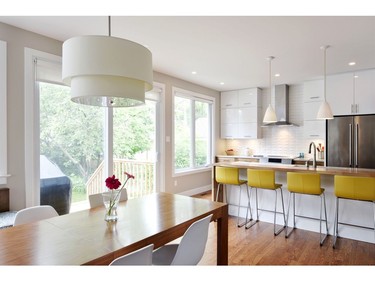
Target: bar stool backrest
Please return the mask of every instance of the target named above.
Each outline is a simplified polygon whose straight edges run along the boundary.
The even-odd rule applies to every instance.
[[[261,170],[247,169],[247,173],[248,183],[249,186],[261,188],[266,189],[273,189],[276,187],[275,182],[275,172],[272,170]]]
[[[291,192],[306,194],[312,194],[319,195],[324,191],[321,187],[320,174],[304,173],[292,172],[288,172],[287,175],[287,181],[288,191]]]
[[[239,170],[238,168],[226,167],[215,167],[215,178],[218,183],[233,185],[239,185],[245,182],[246,181],[241,181],[239,178]]]
[[[368,201],[375,201],[375,178],[367,177],[347,176],[335,175],[334,180],[334,188],[335,196],[340,198],[344,198],[357,200]]]

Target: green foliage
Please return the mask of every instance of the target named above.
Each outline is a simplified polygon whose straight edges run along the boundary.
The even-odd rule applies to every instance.
[[[207,164],[207,151],[208,143],[207,144],[208,130],[207,121],[209,107],[207,103],[198,101],[193,101],[186,98],[175,96],[175,106],[174,110],[175,118],[175,160],[175,169],[181,169],[195,167],[201,167]],[[192,120],[192,111],[194,107],[194,115],[195,139],[194,143],[195,155],[195,163],[191,163],[191,156],[193,144],[191,138]]]
[[[114,108],[114,158],[120,158],[133,159],[135,154],[149,150],[153,145],[152,141],[154,137],[155,119],[151,117],[155,116],[154,107],[151,102],[147,102],[145,106],[130,108]]]
[[[58,165],[63,172],[72,179],[74,192],[85,193],[85,183],[103,160],[104,133],[104,108],[73,103],[70,99],[70,88],[58,85],[44,83],[40,83],[40,153]],[[149,150],[153,145],[152,141],[154,132],[153,104],[149,106],[143,106],[132,108],[124,108],[114,109],[114,157],[133,159],[135,154]]]

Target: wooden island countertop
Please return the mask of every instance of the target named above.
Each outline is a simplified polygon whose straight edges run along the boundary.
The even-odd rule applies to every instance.
[[[329,167],[319,166],[315,168],[311,166],[307,167],[305,165],[285,164],[276,164],[260,163],[252,162],[235,161],[231,162],[219,162],[214,164],[214,166],[229,167],[233,167],[245,169],[249,168],[258,169],[271,169],[275,171],[286,172],[301,172],[316,173],[324,175],[337,175],[356,176],[371,177],[375,177],[375,169],[354,168],[338,167]]]

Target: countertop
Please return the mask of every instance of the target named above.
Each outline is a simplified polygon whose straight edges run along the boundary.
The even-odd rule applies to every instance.
[[[262,158],[262,156],[252,155],[248,156],[238,155],[216,155],[216,157],[223,158],[234,158],[251,159],[258,159]],[[305,162],[309,160],[312,161],[312,158],[304,158],[296,157],[292,159],[295,161],[303,161]],[[316,159],[316,162],[319,162],[324,163],[324,160],[322,159]]]
[[[229,167],[234,167],[246,169],[246,168],[263,169],[271,169],[276,171],[287,172],[303,172],[316,173],[326,175],[339,175],[358,176],[375,177],[375,169],[354,168],[334,167],[328,167],[318,166],[317,168],[309,167],[304,166],[306,165],[280,164],[258,163],[251,162],[236,161],[232,162],[223,162],[215,163],[214,166]]]

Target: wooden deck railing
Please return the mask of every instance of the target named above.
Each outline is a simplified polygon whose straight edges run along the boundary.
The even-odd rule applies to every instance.
[[[122,159],[114,159],[113,174],[123,183],[126,179],[124,172],[134,175],[135,178],[129,180],[125,187],[128,193],[128,197],[131,198],[137,197],[154,192],[154,163],[146,161],[141,162],[141,161]],[[89,179],[86,184],[86,191],[87,197],[92,194],[100,193],[106,190],[105,184],[105,180],[107,177],[107,175],[103,175],[104,166],[103,161],[97,169]]]

